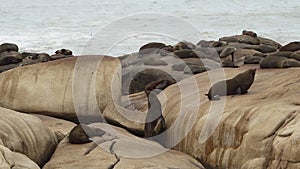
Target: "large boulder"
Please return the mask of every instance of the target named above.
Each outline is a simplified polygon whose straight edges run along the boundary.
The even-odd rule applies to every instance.
[[[1,123],[0,132],[0,145],[7,147],[9,150],[23,154],[30,158],[33,161],[40,166],[42,166],[49,160],[57,145],[57,139],[54,134],[48,128],[44,126],[41,120],[36,117],[29,115],[17,112],[0,107],[0,119]],[[11,154],[16,157],[16,161],[20,158],[27,159],[17,154]],[[1,147],[2,153],[8,151],[2,148]]]
[[[300,167],[300,124],[299,99],[300,87],[299,79],[300,73],[299,68],[284,69],[257,70],[254,82],[247,94],[243,95],[227,96],[221,97],[221,101],[209,101],[204,94],[207,93],[212,84],[210,80],[217,81],[211,71],[194,76],[194,81],[190,78],[177,83],[181,90],[172,86],[164,90],[159,96],[162,105],[164,105],[163,112],[169,132],[166,133],[165,146],[172,146],[176,145],[174,149],[188,154],[201,161],[212,168],[240,168],[244,169],[253,168],[285,168],[292,169]],[[237,74],[251,68],[257,68],[257,66],[247,66],[237,69],[225,69],[226,78],[231,78]]]
[[[3,169],[40,169],[40,167],[26,156],[23,154],[16,152],[14,152],[5,147],[1,145],[0,146],[0,168]]]
[[[47,126],[56,136],[58,140],[59,141],[60,141],[66,136],[67,136],[72,129],[72,128],[76,126],[76,124],[72,122],[69,121],[56,118],[55,118],[48,116],[36,114],[33,114],[33,116],[40,118],[45,126]]]
[[[75,121],[77,121],[77,116],[87,118],[83,120],[99,120],[99,113],[103,112],[106,106],[110,102],[114,102],[119,103],[121,94],[121,65],[119,59],[106,56],[80,56],[43,63],[27,66],[17,68],[0,74],[0,89],[1,93],[0,100],[0,105],[7,108],[19,111],[47,115]]]
[[[167,150],[157,143],[136,137],[130,134],[124,130],[119,128],[107,125],[107,124],[96,123],[89,125],[92,128],[99,129],[105,132],[105,135],[92,137],[95,142],[84,144],[70,144],[67,137],[60,143],[51,159],[42,169],[50,169],[54,168],[59,169],[87,168],[92,169],[106,168],[123,169],[134,169],[138,168],[141,169],[156,168],[167,169],[171,168],[194,169],[198,169],[205,168],[198,161],[187,155],[173,150]]]

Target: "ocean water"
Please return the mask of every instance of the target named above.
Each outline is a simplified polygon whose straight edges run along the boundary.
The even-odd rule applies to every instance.
[[[236,34],[240,34],[243,29],[253,30],[261,36],[273,39],[283,44],[300,39],[300,0],[283,0],[279,1],[271,0],[257,1],[251,2],[244,0],[178,0],[174,1],[168,0],[116,0],[87,0],[83,1],[75,0],[45,0],[41,1],[35,0],[9,0],[11,1],[0,0],[0,43],[9,42],[15,43],[19,45],[21,51],[42,52],[46,52],[52,54],[58,49],[65,48],[71,49],[75,55],[86,54],[105,54],[116,56],[138,51],[139,47],[144,44],[153,41],[158,41],[173,44],[180,40],[190,41],[196,43],[203,39],[212,40],[216,40],[221,37]]]

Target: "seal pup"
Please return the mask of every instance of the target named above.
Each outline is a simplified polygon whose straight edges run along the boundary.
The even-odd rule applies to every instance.
[[[159,99],[158,100],[157,96],[159,93],[170,85],[171,85],[177,82],[176,81],[167,79],[168,80],[162,80],[156,81],[151,83],[145,87],[145,92],[147,96],[148,100],[148,110],[145,121],[144,133],[144,137],[146,138],[151,137],[162,132],[166,130],[166,127],[165,120],[162,114],[161,105]],[[158,129],[158,132],[155,132],[158,127],[160,127],[160,129]]]
[[[208,97],[209,100],[220,100],[220,98],[215,97],[218,96],[224,96],[229,95],[240,94],[242,95],[248,93],[248,90],[251,86],[254,80],[256,69],[250,69],[246,71],[237,75],[231,79],[225,80],[218,82],[212,86],[209,90],[208,94],[204,94]]]

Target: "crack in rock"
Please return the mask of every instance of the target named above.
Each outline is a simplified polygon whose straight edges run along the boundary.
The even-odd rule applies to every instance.
[[[101,137],[94,137],[91,139],[93,142],[92,146],[83,154],[85,155],[89,155],[94,149],[98,147],[98,145],[102,144],[106,142],[109,142],[120,138],[111,135],[106,133]]]
[[[297,117],[295,115],[296,111],[295,111],[293,112],[292,112],[284,119],[280,122],[270,134],[263,138],[263,140],[264,140],[275,135],[281,128],[283,128],[289,123]]]
[[[114,151],[113,148],[116,142],[115,140],[111,145],[110,147],[110,151],[112,155],[113,153],[117,161],[113,164],[111,166],[110,165],[108,169],[114,169],[114,168],[120,161],[121,160],[118,156]]]
[[[264,154],[266,160],[265,161],[263,165],[263,168],[269,168],[270,165],[275,158],[273,157],[274,155],[274,148],[273,143],[277,135],[278,131],[286,126],[293,120],[296,118],[296,111],[292,111],[294,112],[289,113],[286,118],[283,119],[275,128],[271,133],[264,138],[265,139],[270,138],[270,139],[266,145],[266,148]]]

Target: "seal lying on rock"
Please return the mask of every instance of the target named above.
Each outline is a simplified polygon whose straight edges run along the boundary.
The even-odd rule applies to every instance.
[[[178,50],[189,49],[195,49],[196,47],[193,43],[184,41],[178,43],[174,46],[174,50]]]
[[[68,55],[72,55],[73,53],[71,50],[67,49],[59,49],[61,50],[57,50],[55,53],[55,54]]]
[[[250,69],[246,71],[237,75],[231,79],[225,80],[218,82],[211,87],[208,93],[204,95],[208,96],[209,100],[221,100],[215,96],[221,96],[239,94],[245,94],[249,91],[247,91],[253,83],[256,71],[256,69]]]
[[[166,128],[165,120],[162,114],[161,105],[159,99],[158,100],[157,96],[159,93],[170,85],[171,85],[177,82],[170,79],[167,80],[162,80],[156,81],[151,83],[145,87],[145,93],[147,94],[148,100],[148,110],[145,121],[144,133],[144,137],[146,138],[151,137],[164,131]],[[160,130],[156,130],[157,127],[160,127]],[[155,131],[160,131],[157,133],[153,132]]]
[[[0,45],[0,53],[7,51],[9,52],[10,51],[14,51],[18,52],[19,49],[17,45],[16,44],[8,43],[4,43]]]
[[[140,46],[139,53],[141,55],[152,53],[156,53],[159,49],[167,48],[168,46],[166,44],[158,42],[151,42],[149,43],[148,43],[144,45],[141,48]]]
[[[242,35],[247,35],[253,37],[255,37],[256,39],[257,35],[255,32],[251,31],[243,30],[242,33]]]
[[[269,55],[260,62],[260,68],[264,69],[267,68],[283,68],[296,67],[300,67],[300,62],[296,60],[292,59],[288,59],[287,57],[283,57],[274,55]]]
[[[291,51],[292,52],[300,50],[300,42],[292,42],[288,44],[279,49],[279,51]]]

